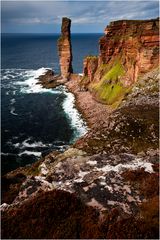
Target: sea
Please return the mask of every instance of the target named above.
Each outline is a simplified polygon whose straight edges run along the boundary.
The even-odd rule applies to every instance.
[[[2,34],[1,37],[1,174],[3,175],[10,171],[22,166],[30,165],[53,150],[64,151],[69,145],[74,143],[78,138],[86,134],[88,127],[81,115],[75,107],[75,99],[73,94],[69,92],[64,86],[60,86],[54,89],[45,89],[36,84],[39,76],[45,73],[47,69],[52,69],[56,74],[60,74],[57,46],[58,34]],[[98,42],[102,34],[72,34],[73,67],[74,73],[82,73],[83,69],[83,58],[87,55],[97,55],[99,51],[98,46]]]

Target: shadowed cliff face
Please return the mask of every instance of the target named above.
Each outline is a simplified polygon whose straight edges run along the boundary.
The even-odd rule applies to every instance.
[[[61,36],[58,41],[58,49],[60,61],[60,64],[61,74],[64,79],[68,79],[70,75],[73,71],[72,66],[72,52],[71,39],[70,34],[71,20],[67,18],[63,18],[62,20],[61,35]]]
[[[138,80],[138,77],[142,76],[149,71],[157,67],[159,62],[159,18],[151,20],[124,20],[112,22],[105,29],[105,36],[102,37],[99,42],[99,47],[100,53],[97,61],[98,61],[97,67],[95,69],[95,56],[87,57],[84,61],[84,76],[81,82],[81,87],[88,89],[92,91],[95,98],[101,102],[111,105],[116,102],[120,102],[128,91],[130,91],[131,86]]]

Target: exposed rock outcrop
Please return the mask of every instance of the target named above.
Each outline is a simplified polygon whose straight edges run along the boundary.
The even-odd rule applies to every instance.
[[[100,49],[99,64],[112,64],[119,59],[120,63],[123,65],[125,72],[123,79],[123,83],[126,85],[130,85],[136,81],[137,81],[137,77],[141,74],[145,73],[157,66],[159,61],[159,50],[158,52],[159,46],[159,19],[155,19],[151,20],[126,20],[111,22],[109,26],[106,27],[105,32],[105,36],[101,38],[99,43],[100,45]]]
[[[45,73],[38,78],[38,80],[37,84],[39,84],[43,86],[41,87],[48,88],[54,88],[63,84],[68,80],[61,77],[63,76],[58,75],[54,75],[54,72],[50,69],[48,69]]]
[[[65,18],[62,19],[61,34],[61,35],[58,41],[58,49],[60,61],[61,76],[65,79],[69,79],[70,74],[73,73],[72,64],[72,53],[71,38],[70,33],[71,21],[70,19],[65,17]]]
[[[100,53],[98,59],[98,64],[95,72],[95,65],[93,64],[84,64],[84,76],[81,82],[81,88],[90,89],[98,101],[108,104],[118,104],[123,98],[130,90],[131,86],[137,81],[138,77],[143,76],[147,72],[157,67],[159,62],[159,19],[145,20],[124,20],[112,22],[105,28],[105,36],[101,37],[99,44]],[[90,72],[94,72],[94,76],[90,77]],[[83,62],[86,63],[87,59]]]
[[[93,81],[95,73],[97,69],[98,65],[98,57],[96,56],[88,56],[84,59],[83,64],[83,73],[84,77],[82,79],[81,83],[82,89],[83,87],[86,91],[87,90],[87,86]]]
[[[2,238],[42,238],[113,239],[157,239],[159,234],[159,217],[158,210],[159,180],[158,176],[159,170],[158,132],[159,124],[158,84],[159,76],[157,50],[153,50],[157,45],[157,40],[153,41],[154,35],[141,45],[142,52],[141,61],[136,63],[138,67],[138,81],[132,77],[132,61],[139,50],[139,39],[143,39],[138,23],[142,26],[141,32],[150,31],[157,34],[157,19],[147,21],[120,21],[113,23],[107,29],[101,49],[99,59],[95,57],[87,57],[84,62],[84,76],[81,80],[80,75],[70,74],[70,81],[66,81],[66,87],[76,95],[76,103],[88,121],[90,128],[87,134],[78,140],[64,152],[52,152],[30,167],[21,168],[9,173],[3,178],[2,199]],[[114,112],[112,107],[99,103],[94,99],[89,91],[79,91],[79,82],[82,88],[92,90],[97,100],[114,105],[117,100],[124,100]],[[114,41],[116,30],[119,39]],[[114,49],[111,56],[109,45]],[[122,40],[123,49],[118,47]],[[128,39],[134,38],[133,42]]]

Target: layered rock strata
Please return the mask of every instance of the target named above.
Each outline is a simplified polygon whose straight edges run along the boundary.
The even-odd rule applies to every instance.
[[[101,38],[99,42],[100,46],[99,64],[107,64],[114,63],[119,57],[119,60],[123,66],[125,71],[125,75],[123,79],[124,84],[130,85],[136,81],[139,75],[147,72],[153,68],[158,65],[159,45],[159,19],[158,19],[135,21],[137,20],[123,20],[119,21],[111,22],[110,25],[105,28],[105,36]]]
[[[60,64],[61,76],[65,79],[69,79],[70,74],[73,73],[72,64],[72,54],[71,37],[70,31],[71,25],[71,21],[70,19],[65,17],[65,18],[62,19],[61,34],[61,35],[58,41],[58,51],[60,60]]]
[[[97,217],[95,223],[100,224],[99,235],[93,235],[92,238],[100,238],[119,239],[130,238],[134,239],[157,238],[159,225],[158,222],[158,161],[158,97],[158,79],[159,81],[158,69],[148,73],[136,83],[132,91],[118,109],[114,112],[110,112],[110,117],[106,114],[108,107],[95,102],[93,99],[88,101],[82,96],[91,94],[88,92],[80,92],[76,87],[77,83],[74,79],[67,82],[67,87],[77,95],[78,104],[84,112],[93,127],[92,121],[94,116],[97,123],[85,136],[80,139],[71,147],[62,153],[58,152],[52,152],[31,167],[22,168],[6,175],[3,180],[3,188],[2,203],[5,203],[1,206],[3,221],[3,237],[9,236],[16,237],[18,231],[16,227],[15,216],[19,219],[23,208],[25,212],[25,216],[27,216],[27,210],[32,205],[31,202],[40,199],[37,221],[45,209],[45,215],[50,213],[50,206],[53,212],[49,217],[52,222],[56,218],[57,214],[51,207],[53,202],[55,202],[57,190],[62,192],[63,197],[72,195],[81,200],[83,204],[90,206]],[[61,229],[55,230],[64,219],[62,215],[57,221],[55,228],[51,227],[51,239],[55,236],[66,238],[71,226],[73,231],[69,237],[73,238],[77,232],[77,218],[74,216],[72,222],[76,221],[76,224],[65,225],[63,235],[61,235]],[[56,209],[61,212],[62,208],[66,213],[69,208],[65,206],[66,200],[59,205],[56,205]],[[20,220],[20,237],[27,235],[22,228]],[[76,200],[72,199],[69,206],[75,206]],[[51,203],[46,202],[46,198],[49,194],[51,199]],[[127,225],[131,221],[134,225],[133,229]],[[46,218],[42,224],[41,230],[47,223]],[[92,237],[85,232],[83,238]],[[33,215],[30,220],[36,225]],[[28,221],[24,227],[28,230]],[[85,105],[90,106],[90,113]],[[29,236],[33,238],[34,230]],[[78,216],[82,214],[83,210],[79,211]],[[85,219],[91,223],[85,214]],[[69,220],[72,214],[68,214]],[[44,237],[48,236],[44,231]],[[82,226],[81,220],[78,225]],[[16,230],[14,235],[12,229]]]
[[[124,20],[112,22],[105,28],[105,34],[99,41],[99,49],[100,53],[98,57],[98,61],[97,68],[95,68],[94,60],[96,57],[89,58],[87,57],[84,61],[84,76],[81,82],[80,87],[86,89],[90,89],[97,100],[104,103],[112,105],[112,104],[119,103],[130,90],[131,86],[137,81],[139,77],[158,66],[159,60],[159,19],[143,20]],[[90,73],[94,72],[94,76]]]
[[[93,81],[95,73],[97,69],[98,65],[98,57],[94,56],[88,56],[84,59],[83,64],[83,73],[84,77],[81,82],[82,87],[86,90],[87,90],[87,86]]]
[[[158,239],[159,233],[158,194],[159,196],[158,177],[159,170],[158,131],[159,108],[158,99],[158,90],[159,74],[157,58],[156,54],[150,71],[144,69],[140,71],[139,77],[119,106],[114,112],[112,107],[96,102],[89,91],[79,91],[79,84],[87,89],[97,92],[96,98],[100,99],[112,103],[120,96],[122,90],[126,91],[127,87],[121,85],[125,77],[127,63],[115,61],[116,55],[107,55],[104,50],[104,56],[100,55],[98,59],[90,56],[84,63],[84,73],[87,83],[77,75],[71,74],[70,81],[65,82],[68,89],[76,95],[77,105],[89,123],[90,131],[64,152],[52,152],[34,164],[30,167],[21,168],[7,174],[2,180],[2,203],[1,207],[2,213],[2,238],[46,238],[59,239],[63,238],[90,239]],[[142,30],[150,28],[155,20],[138,22],[146,22]],[[146,43],[153,48],[158,43]],[[129,32],[136,26],[131,24]],[[150,68],[147,62],[146,67]],[[109,34],[108,29],[105,34]]]

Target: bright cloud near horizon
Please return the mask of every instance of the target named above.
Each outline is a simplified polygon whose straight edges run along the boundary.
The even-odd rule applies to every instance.
[[[155,0],[147,1],[136,1],[130,0],[120,1],[115,1],[1,1],[1,29],[2,33],[59,33],[60,29],[61,21],[62,17],[67,17],[71,18],[72,22],[72,33],[101,33],[109,22],[112,21],[122,19],[148,19],[155,18],[159,16],[159,1]]]

